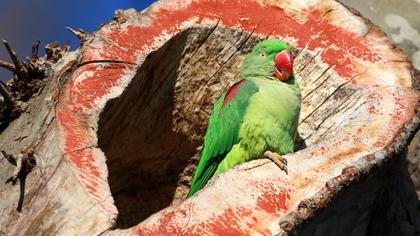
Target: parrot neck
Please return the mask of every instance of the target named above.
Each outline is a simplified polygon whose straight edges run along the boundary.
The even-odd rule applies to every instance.
[[[289,79],[289,80],[284,83],[287,83],[288,84],[290,88],[294,90],[296,92],[300,94],[300,89],[298,81],[296,80],[294,74],[292,74]]]
[[[273,76],[260,76],[262,75],[256,76],[249,76],[251,75],[246,76],[242,76],[242,78],[241,79],[257,81],[266,80],[276,81],[280,83],[284,83],[288,85],[289,88],[293,90],[297,93],[300,93],[300,89],[299,84],[295,78],[296,77],[292,74],[289,79],[285,82],[282,82]]]

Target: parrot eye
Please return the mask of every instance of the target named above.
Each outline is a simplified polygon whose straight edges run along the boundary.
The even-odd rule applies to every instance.
[[[266,57],[266,53],[261,53],[260,56],[261,58],[265,58]]]

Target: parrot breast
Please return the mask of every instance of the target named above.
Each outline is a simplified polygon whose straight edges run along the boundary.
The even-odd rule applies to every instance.
[[[252,157],[257,158],[267,148],[282,154],[293,152],[294,148],[294,138],[297,131],[297,126],[300,109],[300,97],[295,91],[289,88],[286,84],[273,81],[264,80],[260,80],[256,82],[259,88],[259,92],[252,97],[241,127],[239,135],[241,142],[244,146],[251,147]]]

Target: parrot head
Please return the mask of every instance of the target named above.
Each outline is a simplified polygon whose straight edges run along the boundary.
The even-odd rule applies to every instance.
[[[277,79],[286,83],[293,74],[293,58],[291,54],[291,48],[286,44],[274,39],[269,39],[256,44],[251,53],[248,54],[245,58],[240,71],[241,76],[263,76],[272,79]]]

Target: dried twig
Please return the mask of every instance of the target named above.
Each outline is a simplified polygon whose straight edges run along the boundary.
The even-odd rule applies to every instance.
[[[2,84],[5,89],[6,87],[6,90],[10,93],[11,92],[9,86],[4,82],[0,80],[0,84]]]
[[[14,71],[20,78],[21,79],[28,79],[28,72],[27,68],[22,66],[22,64],[19,60],[15,51],[11,49],[11,48],[9,44],[6,40],[3,39],[3,43],[5,46],[13,62],[15,70]]]
[[[60,59],[63,54],[60,50],[52,50],[51,54],[55,59],[51,61],[45,60],[40,60],[38,55],[40,42],[39,39],[32,44],[32,55],[24,61],[20,61],[15,51],[11,47],[9,43],[5,40],[2,41],[12,61],[12,63],[0,60],[0,67],[1,67],[13,72],[13,78],[7,85],[3,83],[0,86],[0,93],[4,100],[4,106],[0,106],[0,112],[2,113],[0,116],[0,132],[6,127],[8,123],[19,116],[25,106],[25,102],[31,98],[33,94],[37,92],[42,83],[38,82],[45,77],[45,72],[48,65],[46,62],[52,62],[54,63]]]
[[[66,27],[66,29],[73,33],[76,37],[78,37],[80,41],[84,41],[86,38],[88,34],[82,29],[77,30],[73,29],[70,27]]]
[[[32,49],[31,60],[35,61],[39,58],[38,54],[40,42],[40,40],[38,40],[34,42],[32,46]]]
[[[12,64],[11,63],[0,60],[0,67],[2,67],[13,72],[16,72],[15,66]]]
[[[40,41],[38,40],[32,44],[32,55],[24,61],[20,61],[17,56],[16,52],[12,49],[9,43],[5,40],[2,41],[11,58],[13,63],[6,62],[0,60],[0,67],[6,68],[14,73],[13,76],[14,77],[8,85],[3,85],[0,92],[7,100],[8,98],[7,94],[4,91],[5,88],[11,88],[7,90],[13,91],[8,93],[14,97],[15,101],[21,100],[25,101],[30,98],[36,89],[37,84],[36,80],[42,79],[45,75],[44,71],[45,71],[46,66],[39,62],[38,52]]]
[[[15,68],[16,71],[20,71],[21,69],[21,64],[18,59],[17,56],[16,52],[12,50],[10,46],[7,41],[3,39],[3,43],[5,46],[14,64]]]
[[[31,71],[36,70],[36,66],[38,65],[36,65],[34,60],[31,59],[33,58],[26,57],[26,62],[22,62],[26,65],[24,66],[27,66],[29,71]]]

